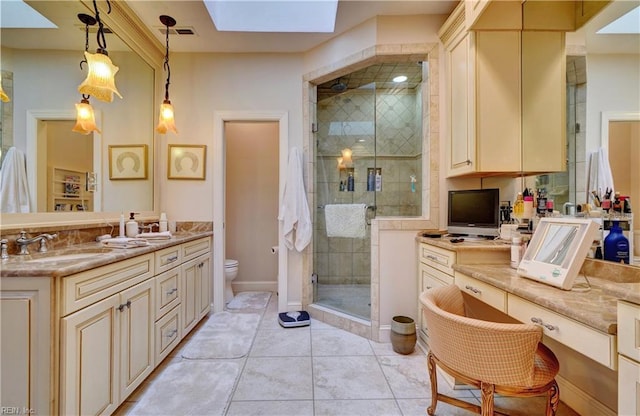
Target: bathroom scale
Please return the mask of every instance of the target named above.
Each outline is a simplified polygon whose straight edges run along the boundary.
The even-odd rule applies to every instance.
[[[279,324],[283,327],[287,328],[307,326],[310,325],[310,317],[307,311],[293,311],[287,312],[279,313],[278,318]]]

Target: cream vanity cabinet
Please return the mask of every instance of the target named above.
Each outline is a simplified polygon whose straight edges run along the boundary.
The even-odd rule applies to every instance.
[[[624,301],[618,301],[617,317],[618,323],[618,414],[623,415],[629,415],[640,414],[640,305]]]
[[[518,172],[546,172],[565,170],[565,93],[565,49],[564,32],[508,30],[471,30],[465,21],[478,18],[465,18],[465,12],[472,13],[471,7],[477,4],[480,10],[484,7],[483,2],[461,2],[438,33],[445,47],[446,88],[449,138],[446,150],[446,176],[512,174]]]
[[[454,282],[452,265],[455,263],[457,253],[444,249],[422,243],[419,246],[419,265],[418,269],[419,273],[418,284],[419,293],[432,288],[445,286]],[[418,334],[421,340],[426,344],[428,343],[428,336],[422,310],[422,304],[418,302],[419,307],[418,316]]]
[[[14,412],[42,414],[111,414],[144,380],[210,310],[211,294],[211,237],[204,237],[63,277],[2,277],[0,296],[1,405]]]
[[[61,345],[60,384],[60,414],[110,414],[154,369],[154,299],[155,290],[153,278],[154,254],[147,254],[64,278],[62,284],[63,308],[60,331]]]
[[[183,292],[182,305],[183,326],[182,331],[185,333],[189,332],[195,326],[199,320],[209,312],[211,301],[211,263],[210,248],[211,239],[201,239],[189,243],[185,243],[182,247],[182,254],[184,262],[181,267]]]

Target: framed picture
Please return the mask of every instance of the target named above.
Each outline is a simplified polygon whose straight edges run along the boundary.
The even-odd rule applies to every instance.
[[[182,179],[205,180],[206,145],[175,145],[169,144],[168,159],[168,179]]]
[[[148,146],[143,143],[138,145],[109,145],[109,176],[111,180],[128,180],[147,179],[147,150]]]

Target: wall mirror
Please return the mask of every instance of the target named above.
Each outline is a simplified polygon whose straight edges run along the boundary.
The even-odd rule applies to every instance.
[[[150,37],[137,43],[130,40],[146,36],[132,26],[135,19],[121,19],[128,14],[126,5],[112,1],[112,13],[108,15],[101,4],[100,16],[108,29],[106,39],[109,56],[119,69],[115,83],[123,99],[115,97],[111,103],[91,99],[102,134],[81,135],[70,130],[75,120],[75,105],[83,98],[76,88],[86,76],[87,67],[79,68],[85,47],[85,25],[76,17],[80,13],[94,15],[92,2],[74,1],[28,1],[28,5],[54,23],[58,28],[41,29],[31,28],[0,28],[2,70],[12,74],[12,114],[3,114],[2,151],[14,147],[25,153],[31,205],[29,214],[2,213],[3,228],[16,224],[29,224],[82,221],[93,219],[117,218],[121,211],[135,211],[145,214],[154,212],[157,198],[157,186],[154,176],[154,118],[157,87],[156,76],[163,52],[160,45]],[[113,145],[147,146],[148,175],[144,179],[110,180],[108,150]],[[89,51],[94,52],[97,47],[96,30],[94,26],[89,28]],[[81,183],[82,195],[64,187],[77,180]],[[85,182],[89,178],[93,189],[87,190]],[[138,46],[134,51],[129,44]]]

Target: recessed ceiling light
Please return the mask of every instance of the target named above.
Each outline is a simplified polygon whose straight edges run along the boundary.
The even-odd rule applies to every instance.
[[[0,27],[3,28],[57,28],[57,26],[30,6],[21,0],[1,0]]]
[[[218,31],[271,32],[293,32],[330,33],[334,31],[338,0],[299,0],[293,1],[255,0],[251,1],[237,0],[203,0],[208,11]]]
[[[598,34],[640,34],[640,5],[605,26],[596,32]]]
[[[408,80],[407,76],[404,75],[400,75],[393,78],[393,81],[397,83],[403,82]]]

